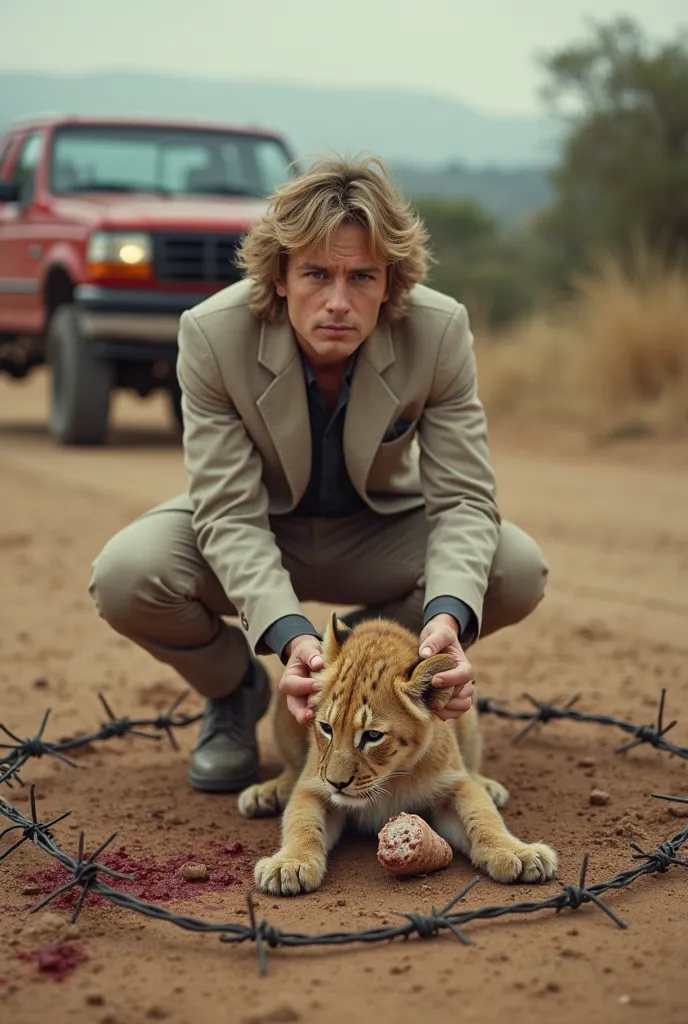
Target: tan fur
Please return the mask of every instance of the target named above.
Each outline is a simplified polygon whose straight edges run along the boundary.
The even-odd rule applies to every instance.
[[[556,876],[557,854],[544,843],[526,844],[508,832],[497,808],[505,805],[509,793],[499,782],[481,776],[481,737],[475,708],[453,722],[445,722],[432,712],[448,702],[453,691],[429,685],[434,674],[452,667],[447,655],[437,655],[418,663],[418,639],[402,627],[385,619],[363,622],[349,633],[333,615],[324,639],[325,668],[318,676],[324,688],[310,699],[316,715],[310,727],[300,727],[289,713],[282,695],[277,700],[275,727],[277,741],[286,766],[279,778],[246,789],[239,797],[239,811],[249,817],[284,812],[282,846],[279,852],[256,863],[255,882],[261,890],[277,895],[292,895],[317,889],[325,876],[327,852],[335,845],[347,821],[364,832],[377,833],[391,816],[403,811],[424,815],[435,830],[477,867],[500,882],[536,882]],[[361,735],[372,730],[386,734],[377,744]],[[331,729],[331,737],[326,736],[320,723]]]

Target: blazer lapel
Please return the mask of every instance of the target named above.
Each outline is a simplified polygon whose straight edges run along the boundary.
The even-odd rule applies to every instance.
[[[275,375],[274,379],[258,399],[256,404],[279,457],[292,494],[294,505],[298,503],[307,486],[311,469],[311,436],[304,373],[297,346],[290,323],[270,324],[263,323],[261,331],[258,356],[258,361]]]
[[[380,374],[395,361],[390,325],[381,322],[362,345],[353,375],[344,428],[344,454],[351,481],[360,495],[365,498],[367,480],[371,465],[385,432],[392,421],[400,400]]]

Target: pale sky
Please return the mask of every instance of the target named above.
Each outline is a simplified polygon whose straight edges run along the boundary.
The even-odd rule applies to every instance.
[[[70,72],[130,68],[212,77],[300,81],[315,84],[400,87],[445,95],[486,112],[510,114],[541,112],[537,89],[542,80],[534,59],[538,51],[555,49],[581,37],[586,16],[602,22],[622,13],[633,17],[651,38],[668,40],[688,24],[688,0],[586,0],[355,0],[157,0],[7,0],[0,4],[0,70],[21,69]]]

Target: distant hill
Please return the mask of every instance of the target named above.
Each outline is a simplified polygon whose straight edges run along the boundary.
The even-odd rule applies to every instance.
[[[282,132],[300,157],[334,151],[348,155],[364,151],[380,154],[392,166],[406,195],[434,194],[475,199],[501,220],[513,222],[547,202],[550,197],[545,168],[557,160],[557,129],[549,119],[532,117],[501,117],[479,113],[457,102],[438,96],[393,90],[328,88],[286,83],[202,79],[143,72],[117,71],[66,76],[39,72],[0,72],[0,131],[19,118],[37,112],[139,115],[199,118],[273,127]]]
[[[511,168],[488,166],[477,168],[455,164],[435,169],[395,164],[393,168],[394,177],[405,194],[410,197],[437,196],[453,199],[469,199],[481,205],[499,221],[510,224],[522,221],[535,211],[549,204],[553,199],[553,191],[548,178],[548,169],[535,167]]]
[[[333,150],[349,154],[364,150],[378,153],[390,162],[425,167],[458,163],[475,167],[488,164],[504,168],[550,165],[557,157],[557,132],[550,119],[534,117],[502,117],[480,113],[453,100],[437,96],[396,90],[327,88],[288,83],[200,79],[141,72],[121,71],[67,76],[37,72],[0,72],[0,126],[35,111],[48,111],[198,117],[269,125],[286,133],[300,155]]]

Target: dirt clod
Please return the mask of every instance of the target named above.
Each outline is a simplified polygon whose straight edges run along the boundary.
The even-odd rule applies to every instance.
[[[209,880],[210,874],[206,865],[202,863],[190,863],[182,866],[181,871],[182,877],[187,881],[198,881],[203,882]]]

